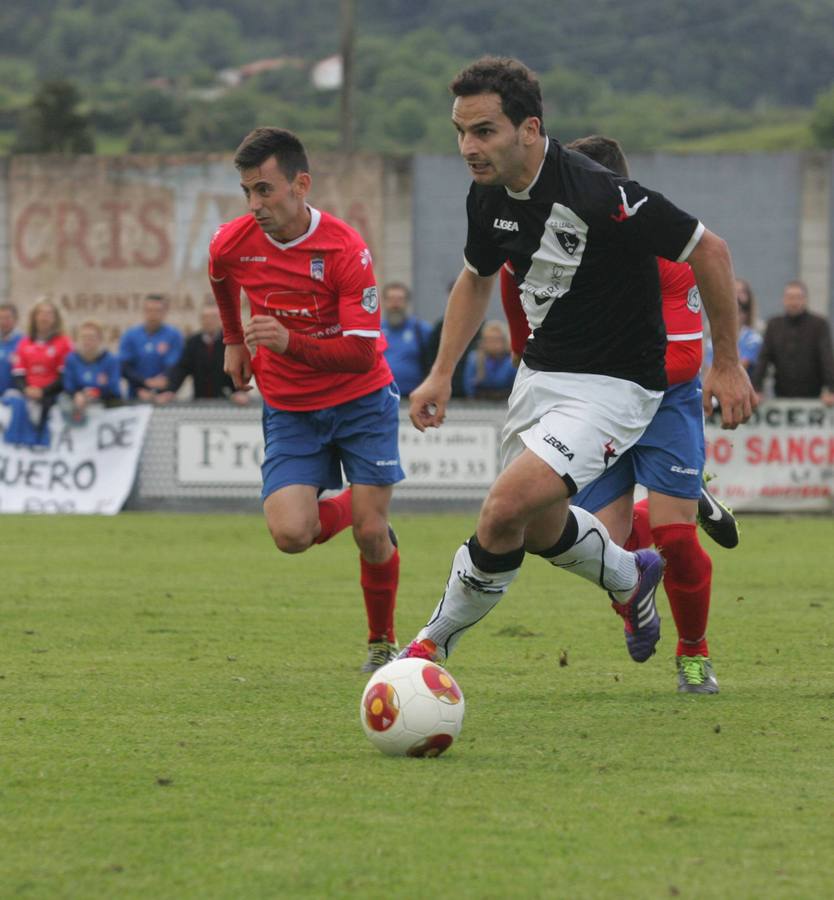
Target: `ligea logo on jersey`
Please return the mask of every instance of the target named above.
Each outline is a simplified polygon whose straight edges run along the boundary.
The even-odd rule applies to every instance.
[[[500,230],[515,232],[519,232],[519,226],[517,222],[510,220],[495,218],[494,220],[493,227]]]
[[[548,433],[543,436],[542,440],[552,446],[569,460],[573,460],[575,454],[571,449],[560,440],[551,434]]]
[[[619,191],[622,198],[622,202],[618,208],[618,213],[610,216],[615,222],[621,222],[635,215],[641,206],[648,201],[648,197],[646,196],[639,200],[632,206],[630,206],[623,187],[619,186]]]

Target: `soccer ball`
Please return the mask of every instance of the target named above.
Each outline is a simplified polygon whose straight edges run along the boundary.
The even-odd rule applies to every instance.
[[[406,658],[396,660],[378,669],[370,679],[363,693],[360,705],[360,719],[366,735],[377,748],[388,755],[420,757],[434,757],[445,751],[460,733],[463,721],[465,704],[463,694],[452,676],[436,663],[420,658]]]

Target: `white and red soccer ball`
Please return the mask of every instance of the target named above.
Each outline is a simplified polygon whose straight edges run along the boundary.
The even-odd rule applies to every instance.
[[[396,660],[375,671],[365,688],[360,704],[361,723],[367,737],[379,750],[389,755],[421,757],[437,756],[446,750],[460,733],[463,721],[465,705],[463,694],[453,677],[441,666],[425,659],[409,658]]]

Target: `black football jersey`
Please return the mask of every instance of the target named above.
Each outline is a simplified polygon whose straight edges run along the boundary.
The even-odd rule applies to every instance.
[[[650,390],[666,388],[664,364],[666,341],[655,256],[682,262],[703,234],[703,225],[659,194],[613,172],[550,139],[539,175],[525,191],[516,194],[503,186],[471,185],[467,201],[468,229],[465,257],[466,266],[479,275],[490,276],[508,259],[520,288],[522,303],[532,332],[522,357],[530,369],[600,374],[632,381]]]

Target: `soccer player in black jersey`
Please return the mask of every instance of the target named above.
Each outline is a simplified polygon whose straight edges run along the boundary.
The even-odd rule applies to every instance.
[[[733,428],[750,417],[756,399],[737,354],[737,313],[730,256],[725,242],[656,192],[612,173],[578,153],[564,149],[544,133],[540,88],[530,69],[512,59],[483,58],[462,71],[452,83],[454,124],[461,153],[474,180],[467,199],[468,229],[464,266],[449,297],[438,356],[426,381],[411,393],[410,416],[418,430],[440,426],[445,418],[453,369],[486,313],[495,275],[507,258],[516,272],[531,333],[510,400],[502,441],[503,470],[483,503],[475,534],[458,549],[443,596],[425,628],[401,655],[445,660],[462,633],[490,612],[517,575],[526,551],[534,553],[603,587],[624,620],[627,647],[634,661],[643,662],[653,654],[661,629],[653,595],[664,571],[661,557],[650,549],[631,553],[613,545],[603,524],[590,513],[570,506],[570,497],[612,465],[637,441],[659,406],[666,384],[664,365],[665,340],[655,256],[691,263],[715,339],[716,360],[704,386],[704,405],[718,398],[725,428]]]

